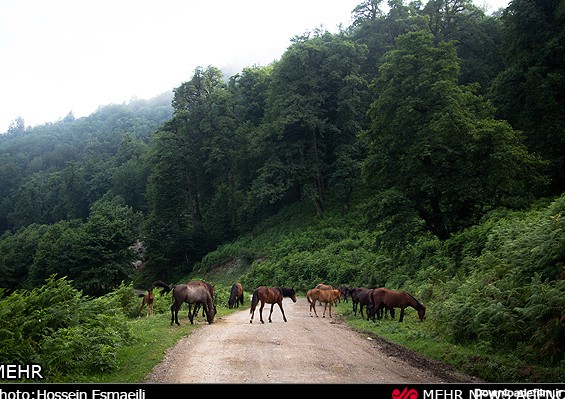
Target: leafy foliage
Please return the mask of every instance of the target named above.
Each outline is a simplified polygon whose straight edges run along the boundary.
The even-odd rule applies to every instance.
[[[37,363],[43,366],[45,381],[63,381],[66,374],[79,370],[84,373],[114,369],[117,365],[116,358],[117,349],[122,345],[128,344],[132,338],[124,313],[121,308],[115,306],[114,294],[94,299],[87,298],[71,286],[71,282],[63,278],[48,277],[43,286],[30,290],[18,290],[0,299],[0,317],[3,321],[0,343],[0,355],[5,363]]]

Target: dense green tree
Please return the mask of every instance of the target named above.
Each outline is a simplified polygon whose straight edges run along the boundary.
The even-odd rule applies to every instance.
[[[4,288],[10,291],[17,289],[26,288],[30,266],[33,262],[39,242],[41,242],[43,236],[49,228],[47,225],[37,225],[33,224],[22,228],[16,233],[6,232],[0,237],[0,252],[2,255],[0,258],[0,288]]]
[[[210,135],[214,121],[208,119],[214,107],[214,100],[225,87],[222,72],[217,68],[210,66],[206,68],[197,67],[190,80],[175,88],[173,101],[174,113],[173,118],[162,126],[156,133],[151,143],[148,161],[151,168],[147,190],[150,211],[148,217],[146,242],[151,272],[161,278],[173,275],[183,266],[185,271],[211,247],[203,234],[204,206],[213,194],[212,180],[207,173],[208,152],[215,149],[211,147]]]
[[[373,123],[368,135],[370,153],[365,162],[365,177],[377,195],[389,195],[394,191],[395,202],[412,211],[423,223],[422,227],[442,239],[449,238],[451,234],[476,223],[488,210],[501,206],[518,206],[527,204],[536,189],[543,181],[538,173],[541,161],[527,152],[519,132],[514,131],[506,122],[493,119],[494,109],[487,101],[474,93],[472,87],[458,86],[458,58],[453,44],[445,42],[434,45],[431,34],[412,32],[398,38],[399,49],[388,53],[375,82],[376,99],[370,110]]]
[[[106,195],[94,204],[91,208],[88,220],[84,223],[76,219],[68,222],[61,222],[51,225],[39,241],[30,269],[29,277],[31,286],[38,286],[50,276],[55,274],[61,277],[66,276],[74,281],[74,286],[89,295],[101,295],[118,287],[122,281],[131,280],[133,272],[133,254],[130,248],[139,236],[141,221],[140,215],[133,212],[121,197]]]
[[[274,66],[265,120],[263,144],[265,162],[260,169],[253,188],[255,197],[260,201],[275,203],[279,201],[288,202],[305,199],[313,204],[318,214],[322,213],[326,196],[329,171],[335,151],[342,145],[350,145],[354,140],[359,121],[355,120],[363,106],[354,102],[360,98],[358,85],[363,81],[359,74],[359,66],[365,55],[364,47],[355,44],[341,35],[333,35],[319,32],[314,38],[299,38]],[[354,96],[353,103],[348,103],[350,93]]]
[[[509,121],[514,128],[525,132],[529,149],[540,154],[552,162],[552,193],[561,193],[565,188],[565,48],[565,13],[563,0],[516,0],[511,2],[502,17],[504,28],[504,58],[507,68],[497,77],[493,90],[493,100],[498,109],[499,116]]]

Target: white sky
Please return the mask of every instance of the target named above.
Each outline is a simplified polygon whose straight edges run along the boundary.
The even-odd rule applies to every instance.
[[[291,37],[322,27],[336,33],[338,25],[349,26],[352,9],[362,0],[95,0],[0,0],[0,133],[6,131],[13,120],[21,115],[27,127],[60,120],[71,111],[77,118],[89,115],[100,106],[126,102],[134,98],[147,99],[170,90],[191,79],[196,67],[212,65],[232,73],[253,65],[266,66],[281,56],[290,44]],[[475,0],[476,4],[487,7],[489,12],[507,5],[508,0]]]

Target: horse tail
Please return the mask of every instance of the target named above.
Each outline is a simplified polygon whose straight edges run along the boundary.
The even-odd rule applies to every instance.
[[[255,309],[257,305],[259,299],[258,298],[258,291],[256,288],[253,293],[252,299],[251,302],[250,313],[252,313]]]
[[[151,285],[161,287],[164,289],[162,290],[161,291],[161,295],[162,295],[171,291],[174,287],[175,286],[170,286],[167,284],[159,280],[157,280]]]

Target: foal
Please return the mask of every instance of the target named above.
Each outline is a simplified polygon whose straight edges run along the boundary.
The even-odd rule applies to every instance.
[[[138,314],[139,317],[144,306],[147,306],[147,316],[152,315],[153,315],[154,311],[153,304],[154,304],[154,300],[153,287],[148,290],[147,294],[144,295],[142,301]]]

